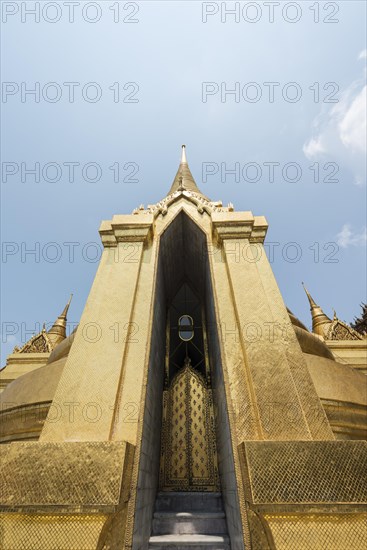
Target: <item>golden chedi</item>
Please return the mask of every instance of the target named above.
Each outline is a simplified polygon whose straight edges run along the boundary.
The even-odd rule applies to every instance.
[[[366,505],[366,338],[334,316],[331,320],[309,296],[313,326],[312,332],[286,308],[263,247],[268,225],[265,218],[210,200],[198,188],[191,173],[183,145],[181,163],[167,196],[156,204],[138,208],[131,215],[117,215],[101,224],[100,233],[104,251],[77,330],[65,338],[66,310],[50,330],[41,334],[48,347],[36,368],[12,379],[13,357],[28,355],[18,350],[2,372],[4,390],[1,396],[2,443],[1,524],[2,549],[11,550],[106,550],[170,548],[186,549],[279,550],[364,550],[367,544]]]

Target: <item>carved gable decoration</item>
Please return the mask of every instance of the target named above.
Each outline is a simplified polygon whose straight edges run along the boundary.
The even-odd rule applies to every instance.
[[[329,326],[325,336],[325,340],[360,340],[364,337],[356,331],[345,323],[339,320],[338,318],[334,317],[333,321]]]
[[[42,329],[42,331],[36,335],[35,335],[25,344],[21,348],[15,347],[12,353],[47,353],[51,352],[53,348],[50,340],[45,329]]]

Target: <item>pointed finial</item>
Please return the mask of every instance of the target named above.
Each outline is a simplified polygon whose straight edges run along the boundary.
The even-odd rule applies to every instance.
[[[324,330],[326,327],[322,325],[330,325],[332,322],[330,318],[324,313],[321,307],[317,305],[310,294],[307,290],[303,282],[302,283],[304,289],[309,301],[312,318],[312,332],[319,335],[325,337],[325,332]]]
[[[71,293],[70,296],[69,300],[64,309],[60,317],[62,317],[66,319],[67,314],[73,297],[73,293]]]
[[[185,368],[191,367],[191,360],[187,354],[186,355],[184,362],[184,367],[187,367]]]
[[[71,292],[69,300],[61,314],[60,314],[51,328],[48,332],[54,348],[58,343],[59,343],[66,338],[67,315],[73,295]]]
[[[181,160],[181,164],[187,164],[186,151],[186,145],[182,145],[182,151]]]
[[[317,305],[308,291],[303,281],[302,280],[302,285],[308,298],[310,304],[311,310],[312,308],[313,307],[318,307]]]
[[[176,175],[172,184],[166,196],[168,196],[184,189],[190,193],[195,193],[202,196],[204,198],[209,201],[209,199],[203,195],[197,186],[189,167],[186,155],[186,145],[182,145],[182,150],[181,159]]]

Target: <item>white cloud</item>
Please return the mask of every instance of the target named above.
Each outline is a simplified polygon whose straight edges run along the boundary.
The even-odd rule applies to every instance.
[[[361,51],[358,57],[358,59],[366,59],[367,57],[367,49],[365,49]]]
[[[339,134],[342,142],[346,148],[359,153],[366,154],[366,110],[367,90],[367,86],[366,85],[354,99],[351,104],[347,109],[339,123]]]
[[[323,136],[319,135],[319,136],[310,139],[308,143],[304,145],[303,150],[307,158],[311,159],[318,156],[326,153],[326,149],[323,143]]]
[[[314,121],[313,125],[314,129],[313,136],[303,145],[303,151],[306,157],[311,160],[320,160],[324,158],[331,160],[348,169],[354,174],[355,183],[362,184],[366,179],[366,154],[367,150],[366,137],[367,132],[366,125],[366,116],[367,87],[362,79],[354,82],[342,92],[339,102],[328,109],[324,109]],[[359,58],[364,57],[366,52],[360,52]]]
[[[340,247],[345,248],[352,246],[363,246],[367,241],[367,230],[365,227],[360,233],[356,232],[353,232],[351,228],[350,224],[344,224],[341,231],[337,235],[337,243]]]

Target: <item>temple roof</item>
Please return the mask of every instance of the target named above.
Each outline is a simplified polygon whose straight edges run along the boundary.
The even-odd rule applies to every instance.
[[[317,305],[303,283],[302,283],[309,301],[312,318],[312,332],[322,337],[327,340],[356,340],[361,339],[364,337],[351,327],[339,319],[334,311],[334,316],[332,320],[325,314],[321,307]]]
[[[44,325],[42,329],[39,333],[34,335],[20,348],[17,346],[14,347],[13,353],[50,353],[53,348],[52,343],[50,339]]]
[[[190,191],[196,193],[205,197],[202,192],[198,188],[196,183],[189,168],[186,156],[186,146],[182,144],[182,152],[181,161],[177,172],[173,182],[167,196],[181,190],[185,190]]]
[[[72,297],[72,293],[70,298],[63,311],[58,317],[49,331],[46,331],[45,324],[39,333],[34,335],[20,348],[16,345],[12,353],[49,353],[62,341],[66,338],[67,315]]]

